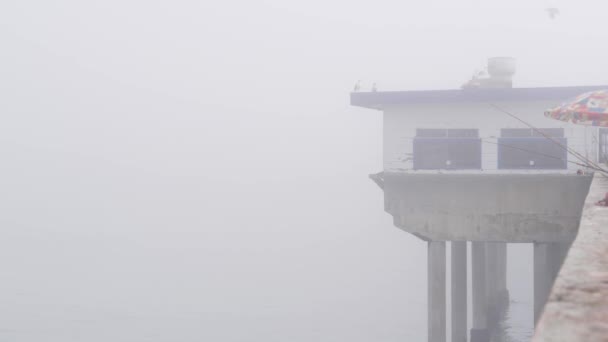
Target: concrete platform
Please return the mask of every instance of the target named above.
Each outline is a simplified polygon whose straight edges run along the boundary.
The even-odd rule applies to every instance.
[[[385,196],[385,210],[394,217],[394,225],[406,231],[431,241],[533,242],[548,242],[571,241],[575,238],[581,217],[582,208],[593,176],[560,173],[550,174],[524,174],[518,173],[490,174],[476,173],[472,174],[454,173],[430,174],[386,172],[371,178],[383,188]]]
[[[608,178],[596,174],[587,197],[578,234],[559,273],[537,327],[533,342],[555,342],[559,341],[570,342],[603,342],[608,341],[608,207],[595,206],[595,202],[602,198],[608,190]]]

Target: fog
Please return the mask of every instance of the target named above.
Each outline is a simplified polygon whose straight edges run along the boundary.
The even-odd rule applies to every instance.
[[[426,337],[426,243],[394,227],[391,216],[384,212],[382,192],[366,175],[382,170],[382,113],[350,106],[348,95],[358,79],[367,91],[375,81],[380,90],[457,89],[492,56],[509,55],[519,59],[515,86],[608,85],[608,75],[602,71],[608,58],[605,29],[601,22],[608,7],[604,1],[313,1],[301,2],[277,1],[25,1],[4,0],[0,5],[0,109],[3,117],[0,126],[0,209],[0,341],[423,341]],[[532,333],[529,286],[513,279],[512,338],[526,340]],[[509,266],[509,273],[530,277],[531,266],[522,260]],[[544,9],[558,6],[560,15],[552,20]],[[514,246],[528,257],[530,247]]]

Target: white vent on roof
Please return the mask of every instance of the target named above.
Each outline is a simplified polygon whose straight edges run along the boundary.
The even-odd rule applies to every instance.
[[[486,70],[478,71],[474,74],[471,80],[461,86],[463,88],[512,88],[512,78],[516,71],[516,60],[511,57],[493,57],[488,59]]]
[[[512,78],[516,71],[516,60],[511,57],[494,57],[488,59],[488,64],[487,68],[490,79],[494,84],[500,84],[507,85],[507,83],[510,88],[512,85]]]

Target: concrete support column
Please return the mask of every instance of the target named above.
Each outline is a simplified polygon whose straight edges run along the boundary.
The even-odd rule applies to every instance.
[[[506,283],[507,273],[507,248],[506,243],[498,242],[488,242],[486,245],[486,266],[488,318],[488,326],[491,328],[498,325],[499,321],[506,311],[509,300],[509,296]]]
[[[488,328],[491,328],[497,325],[499,320],[498,289],[499,278],[500,271],[499,273],[498,251],[499,247],[497,243],[487,242],[485,245],[486,289],[487,315],[487,320]]]
[[[536,323],[542,312],[544,306],[547,300],[550,288],[550,279],[548,263],[548,243],[534,243],[534,317],[534,322]]]
[[[427,273],[428,279],[428,342],[446,342],[446,246],[445,242],[430,241],[428,244]]]
[[[489,342],[490,339],[487,322],[487,306],[486,283],[486,250],[484,242],[472,242],[472,289],[473,321],[470,337],[470,342]]]
[[[509,293],[507,285],[507,271],[508,247],[506,243],[498,243],[498,261],[499,267],[498,296],[498,300],[502,311],[505,311],[509,304]]]
[[[568,251],[571,244],[570,242],[560,242],[556,243],[552,243],[548,244],[547,249],[547,265],[550,279],[551,287],[554,282],[564,261]]]
[[[534,243],[534,319],[536,323],[542,312],[556,277],[567,254],[571,242],[558,242],[554,243]]]
[[[452,342],[467,342],[467,241],[453,241],[451,245],[451,326]]]

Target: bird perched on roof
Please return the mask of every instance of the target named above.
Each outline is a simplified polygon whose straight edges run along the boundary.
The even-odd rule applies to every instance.
[[[555,19],[560,13],[559,9],[554,7],[550,7],[552,8],[546,8],[546,10],[549,15],[551,19]]]
[[[360,91],[361,84],[361,80],[358,80],[354,86],[353,91],[353,92],[357,92]]]
[[[376,83],[373,83],[371,90],[373,92],[377,92],[377,87]]]

